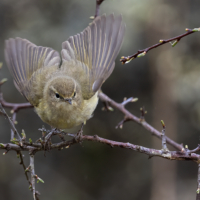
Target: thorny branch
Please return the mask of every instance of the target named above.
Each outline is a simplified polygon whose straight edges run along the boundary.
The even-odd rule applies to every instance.
[[[28,173],[29,173],[31,169],[31,164],[34,168],[34,164],[31,160],[29,167],[26,168],[25,164],[24,163],[23,156],[20,150],[19,152],[18,150],[17,154],[20,159],[20,163],[23,167],[26,178],[29,184],[29,187],[30,189],[33,193],[33,196],[35,193],[35,196],[36,200],[39,200],[39,197],[37,197],[41,194],[39,192],[34,190],[33,192],[33,189],[34,187],[35,189],[35,184],[32,188],[34,182],[32,182],[32,178],[30,181],[29,178]]]
[[[130,62],[132,60],[139,57],[145,56],[147,52],[164,44],[169,43],[173,41],[175,41],[171,44],[173,48],[182,38],[191,34],[195,32],[200,31],[200,28],[198,28],[190,29],[186,28],[186,33],[180,35],[169,39],[164,40],[160,40],[159,43],[156,44],[146,48],[142,50],[138,50],[138,52],[132,55],[125,57],[126,56],[122,56],[120,60],[122,64],[126,64]]]
[[[157,156],[167,159],[172,160],[191,160],[200,163],[200,155],[199,155],[195,153],[191,153],[183,148],[182,151],[167,151],[163,150],[163,149],[159,150],[148,148],[141,146],[132,144],[128,142],[127,143],[114,141],[108,139],[102,138],[96,135],[93,136],[89,135],[80,135],[79,140],[80,141],[77,141],[74,136],[74,138],[70,140],[52,144],[49,145],[48,150],[58,149],[61,150],[65,148],[68,148],[75,144],[79,144],[80,142],[87,141],[97,142],[101,143],[106,144],[112,147],[118,147],[132,150],[138,152],[146,154],[150,157]],[[34,152],[34,154],[39,151],[45,151],[44,145],[41,143],[35,143],[25,142],[24,141],[23,146],[19,146],[19,144],[15,144],[9,143],[6,144],[0,143],[0,149],[4,149],[8,151],[12,150],[19,151],[27,151]],[[30,166],[32,166],[31,163]]]
[[[115,101],[110,98],[102,92],[100,93],[99,94],[99,99],[100,97],[101,101],[106,102],[111,106],[115,108],[121,112],[125,115],[124,120],[123,120],[116,126],[118,127],[124,125],[122,124],[128,121],[133,121],[141,125],[153,135],[161,139],[161,133],[150,125],[143,119],[137,117],[131,113],[125,108],[123,104],[115,102]],[[182,150],[183,148],[182,144],[179,144],[167,137],[166,138],[167,143],[168,143],[175,148],[179,150]]]
[[[29,169],[31,173],[31,187],[33,194],[33,199],[36,200],[38,199],[37,194],[35,188],[35,173],[34,160],[34,156],[32,153],[30,156],[30,165]]]

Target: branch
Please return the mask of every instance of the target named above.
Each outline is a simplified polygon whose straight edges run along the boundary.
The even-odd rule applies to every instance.
[[[197,189],[196,194],[197,192],[196,196],[196,200],[200,200],[200,162],[198,165],[198,170],[197,183]]]
[[[104,0],[96,0],[96,4],[95,17],[94,17],[95,19],[98,15],[99,17],[100,6]]]
[[[38,191],[33,191],[33,184],[32,180],[29,180],[28,172],[31,170],[31,166],[34,166],[34,160],[31,159],[33,158],[30,158],[31,162],[29,163],[31,163],[28,168],[26,168],[24,162],[22,154],[19,150],[17,153],[17,154],[20,159],[20,163],[23,167],[26,178],[29,184],[29,187],[31,191],[36,195],[34,195],[36,199],[37,200],[39,200],[39,197],[38,197],[40,194]],[[34,190],[35,190],[35,186],[34,185]]]
[[[92,136],[88,135],[79,135],[79,140],[77,141],[75,136],[72,140],[59,142],[60,143],[51,144],[49,145],[48,150],[56,149],[60,149],[61,150],[64,148],[68,148],[75,144],[78,144],[84,141],[98,142],[101,143],[106,144],[112,147],[118,147],[132,150],[138,152],[143,153],[147,155],[151,158],[151,157],[156,156],[171,160],[191,160],[200,163],[200,155],[199,155],[195,153],[188,153],[188,151],[166,151],[162,149],[160,150],[148,148],[141,146],[129,143],[119,142],[103,138],[96,135]],[[43,151],[47,150],[43,148],[45,146],[39,143],[31,143],[25,142],[22,147],[16,144],[10,144],[12,143],[6,144],[0,143],[0,149],[13,150],[27,151],[31,152],[31,156],[30,158],[31,160],[30,165],[32,177],[34,174],[34,177],[38,179],[37,175],[35,175],[34,168],[33,163],[34,165],[34,160],[33,153],[34,151],[34,155],[37,151]],[[31,179],[31,182],[33,186],[34,184],[33,179]],[[34,191],[34,185],[32,188],[33,188]]]
[[[159,150],[148,148],[141,146],[132,144],[128,142],[129,143],[118,142],[102,138],[96,135],[92,136],[87,135],[83,135],[82,138],[82,140],[93,141],[98,142],[109,145],[109,146],[113,147],[117,147],[124,148],[136,151],[142,153],[147,154],[150,158],[154,156],[156,156],[171,160],[192,160],[199,163],[200,161],[200,155],[194,153],[188,154],[187,151],[168,151],[168,152],[161,150]]]
[[[18,150],[17,155],[18,155],[20,159],[20,163],[23,167],[26,178],[29,184],[30,186],[31,184],[31,183],[28,176],[28,171],[26,170],[26,166],[25,166],[22,153],[19,151]]]
[[[9,116],[8,116],[6,112],[2,106],[0,102],[0,109],[2,113],[9,121],[11,128],[11,140],[13,140],[14,136],[15,133],[17,135],[19,140],[21,141],[21,138],[16,128],[15,127],[13,120],[11,120]]]
[[[30,164],[31,178],[31,184],[33,195],[34,200],[36,200],[35,184],[35,176],[34,161],[34,155],[30,155]]]
[[[3,95],[4,94],[0,93],[0,101],[3,107],[10,108],[11,108],[11,113],[17,112],[22,109],[30,108],[34,108],[33,107],[30,103],[26,102],[28,103],[11,103],[7,102],[3,99]]]
[[[109,103],[112,106],[120,111],[125,115],[124,119],[126,119],[120,122],[121,127],[125,121],[133,121],[141,125],[153,135],[161,139],[161,133],[150,125],[143,119],[137,117],[131,113],[125,108],[123,104],[115,102],[115,101],[111,99],[106,95],[102,92],[99,93],[99,99],[100,97],[101,101]],[[179,150],[182,150],[183,148],[182,144],[179,144],[174,141],[171,139],[167,137],[166,138],[167,143],[168,143],[175,148]]]
[[[35,170],[34,159],[34,153],[33,155],[31,151],[30,154],[30,164],[28,168],[27,167],[27,171],[30,171],[31,175],[31,192],[32,190],[34,200],[39,200],[39,197],[37,197],[41,194],[39,192],[35,190],[35,180],[36,178],[38,183],[39,181],[43,183],[45,182],[35,174]]]
[[[188,29],[186,27],[186,33],[180,35],[166,40],[160,40],[159,43],[156,44],[146,48],[142,50],[138,50],[138,52],[132,55],[126,57],[122,56],[120,60],[122,64],[126,64],[130,62],[132,60],[139,57],[145,56],[147,52],[164,44],[169,43],[172,41],[176,41],[171,44],[173,48],[183,37],[184,37],[189,35],[195,32],[196,32],[200,31],[200,28]]]
[[[163,128],[161,136],[162,142],[162,147],[165,152],[169,151],[166,144],[166,137],[165,133],[166,127],[163,120],[161,120],[161,125],[162,123]]]

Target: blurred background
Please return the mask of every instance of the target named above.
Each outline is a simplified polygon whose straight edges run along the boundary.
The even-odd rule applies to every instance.
[[[127,109],[137,116],[140,116],[140,109],[143,105],[148,112],[146,116],[146,121],[161,131],[160,119],[164,120],[167,127],[166,134],[177,142],[186,145],[191,149],[195,148],[199,142],[200,118],[200,33],[196,33],[184,38],[173,48],[168,43],[149,52],[146,56],[135,60],[126,65],[122,65],[119,61],[121,56],[127,56],[156,43],[161,39],[167,39],[184,33],[185,28],[195,28],[200,26],[200,1],[178,0],[139,0],[105,0],[100,9],[100,14],[107,13],[122,14],[127,27],[123,45],[116,62],[116,66],[113,73],[103,86],[102,90],[110,97],[116,101],[121,102],[124,97],[139,97],[138,102],[127,105]],[[132,200],[144,199],[149,200],[182,200],[195,199],[197,176],[197,166],[194,162],[180,161],[170,161],[159,158],[148,159],[148,156],[125,149],[111,148],[106,145],[84,141],[82,145],[75,145],[62,151],[55,150],[46,153],[46,158],[43,152],[38,152],[35,157],[35,166],[36,174],[46,182],[36,184],[36,189],[41,193],[40,200],[47,200],[53,199],[62,200],[67,199],[74,200],[112,199],[119,200],[123,199]],[[20,37],[25,38],[38,45],[51,47],[60,52],[62,42],[68,39],[68,37],[82,31],[92,21],[88,18],[94,15],[96,0],[61,0],[57,1],[51,0],[0,0],[0,61],[4,64],[0,74],[1,78],[8,78],[9,80],[2,88],[5,100],[9,102],[26,102],[15,88],[5,63],[4,54],[4,41],[11,37]],[[112,140],[127,142],[153,148],[161,149],[161,141],[151,136],[149,132],[134,122],[127,122],[122,129],[115,129],[116,124],[124,117],[119,111],[105,112],[101,110],[103,105],[100,101],[93,118],[89,120],[84,128],[84,134],[92,135],[96,134]],[[24,173],[15,152],[10,152],[3,157],[1,150],[0,159],[0,199],[13,200],[32,199]],[[34,141],[42,136],[38,129],[44,124],[32,109],[20,110],[17,116],[17,128],[20,132],[23,128],[28,136]],[[7,144],[10,140],[10,126],[4,117],[0,116],[0,142]],[[25,165],[29,166],[29,157],[26,151],[24,155]],[[174,149],[169,146],[170,150]]]

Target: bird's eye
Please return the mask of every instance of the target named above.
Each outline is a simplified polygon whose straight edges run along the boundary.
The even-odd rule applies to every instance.
[[[73,98],[75,98],[76,94],[76,92],[74,92]]]
[[[57,92],[56,94],[55,92],[56,98],[60,98],[60,96]]]

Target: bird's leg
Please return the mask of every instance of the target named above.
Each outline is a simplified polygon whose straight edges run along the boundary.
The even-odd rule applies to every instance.
[[[53,136],[54,132],[58,129],[55,128],[52,128],[52,129],[45,138],[44,148],[45,150],[47,143],[48,145],[50,141],[52,136]]]
[[[76,137],[75,135],[75,140],[78,142],[82,141],[81,140],[81,138],[82,136],[84,123],[82,123],[81,128],[77,133]]]

